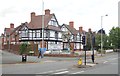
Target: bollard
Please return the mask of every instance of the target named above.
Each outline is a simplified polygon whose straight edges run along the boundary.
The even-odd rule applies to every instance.
[[[82,59],[81,57],[78,61],[78,65],[82,65]]]
[[[22,62],[26,62],[27,59],[27,55],[26,54],[22,54]]]
[[[94,55],[91,55],[92,59],[93,64],[94,62]]]

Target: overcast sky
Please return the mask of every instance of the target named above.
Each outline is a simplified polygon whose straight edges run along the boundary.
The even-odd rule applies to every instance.
[[[51,13],[55,13],[56,17],[57,18],[60,25],[64,24],[62,23],[68,24],[70,20],[71,21],[74,21],[74,26],[78,31],[78,27],[82,26],[85,31],[86,29],[86,31],[90,28],[94,31],[98,31],[101,27],[101,16],[104,16],[103,19],[103,26],[104,30],[108,33],[110,29],[114,26],[118,26],[118,1],[120,0],[44,0],[44,9],[50,9],[51,11]],[[30,14],[31,12],[35,12],[37,15],[41,15],[42,13],[42,0],[0,0],[0,29],[1,27],[0,33],[3,33],[5,27],[9,27],[10,23],[14,23],[16,28],[17,26],[21,25],[19,24],[26,22],[30,22]],[[108,16],[106,16],[104,15],[108,14]]]

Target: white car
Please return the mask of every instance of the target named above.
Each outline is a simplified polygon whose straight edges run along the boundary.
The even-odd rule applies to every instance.
[[[52,52],[50,50],[46,50],[44,54],[50,54]]]

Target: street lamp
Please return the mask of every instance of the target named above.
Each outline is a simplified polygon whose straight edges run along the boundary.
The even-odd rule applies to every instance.
[[[42,0],[42,48],[44,48],[44,1]]]
[[[101,16],[101,56],[102,56],[103,44],[102,32],[103,30],[102,31],[103,27],[102,29],[103,19],[103,17],[108,16],[107,13],[105,16]]]

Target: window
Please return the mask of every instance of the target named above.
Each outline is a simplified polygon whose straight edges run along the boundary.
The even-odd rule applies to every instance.
[[[32,38],[32,32],[33,31],[29,30],[29,38]]]
[[[35,31],[33,31],[33,38],[35,38]]]
[[[23,32],[22,30],[21,36],[24,37],[28,37],[28,32],[29,31],[25,30]]]
[[[77,35],[77,41],[81,40],[80,39],[79,35]]]
[[[64,25],[62,28],[62,32],[63,30],[64,32],[68,31],[66,27]]]
[[[36,37],[40,38],[40,32],[36,32]]]
[[[74,41],[78,40],[77,39],[77,38],[74,34]]]
[[[55,39],[58,39],[58,32],[55,32]]]
[[[51,20],[50,23],[50,25],[52,25],[56,26],[57,24],[58,23],[54,20]]]
[[[62,38],[62,34],[63,33],[59,32],[59,38]]]
[[[73,41],[74,39],[74,35],[72,35],[70,39]]]
[[[55,37],[55,32],[54,31],[50,31],[50,37]]]
[[[48,29],[46,32],[46,37],[49,38],[50,36],[50,31]]]
[[[44,30],[44,39],[46,36],[46,30]]]

